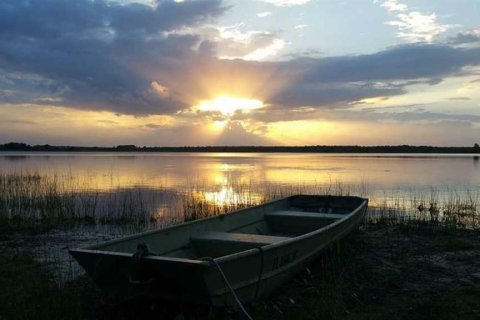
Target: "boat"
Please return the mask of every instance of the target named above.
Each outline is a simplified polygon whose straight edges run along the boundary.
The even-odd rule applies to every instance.
[[[237,211],[129,236],[80,249],[70,249],[70,253],[94,280],[101,289],[113,294],[128,297],[140,295],[165,300],[215,306],[235,306],[238,301],[245,303],[264,298],[291,277],[300,271],[325,248],[348,234],[360,224],[366,212],[368,199],[351,196],[327,196],[295,195]]]

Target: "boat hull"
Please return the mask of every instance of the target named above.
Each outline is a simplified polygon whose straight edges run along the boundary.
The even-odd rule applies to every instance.
[[[333,222],[325,218],[325,225],[309,230],[309,212],[297,213],[300,217],[293,217],[291,221],[282,217],[281,223],[276,223],[276,231],[285,232],[289,225],[295,225],[302,230],[308,230],[298,235],[282,238],[276,243],[255,246],[246,250],[214,258],[238,296],[243,303],[264,298],[307,265],[310,261],[314,259],[328,246],[344,237],[360,224],[366,213],[368,200],[354,197],[312,196],[293,196],[219,217],[204,219],[158,231],[143,234],[102,244],[90,248],[70,250],[72,255],[103,290],[121,297],[144,295],[161,299],[217,306],[235,306],[233,298],[216,266],[208,259],[149,255],[135,259],[131,246],[143,239],[157,239],[160,235],[174,237],[182,244],[201,232],[221,231],[249,233],[269,219],[269,213],[292,207],[314,212],[327,203],[338,210],[345,207],[342,203],[355,202],[354,206]]]

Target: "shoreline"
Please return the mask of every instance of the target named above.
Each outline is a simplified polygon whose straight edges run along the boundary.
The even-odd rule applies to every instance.
[[[11,143],[0,145],[0,152],[138,152],[142,153],[157,152],[177,152],[181,153],[190,152],[195,152],[248,153],[323,153],[327,154],[334,153],[359,153],[370,154],[375,153],[398,154],[467,154],[476,155],[480,154],[480,148],[477,143],[473,147],[461,146],[421,146],[399,145],[391,146],[387,145],[381,146],[337,145],[281,146],[183,146],[179,147],[165,146],[160,147],[156,146],[145,146],[141,147],[134,145],[119,145],[111,147],[87,146],[54,146],[49,144],[32,146],[24,143]]]

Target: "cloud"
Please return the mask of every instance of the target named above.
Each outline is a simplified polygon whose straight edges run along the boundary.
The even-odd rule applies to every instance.
[[[153,81],[151,84],[151,88],[160,96],[165,98],[170,96],[170,89],[167,87],[162,85],[156,81]]]
[[[459,122],[472,125],[480,122],[480,116],[471,114],[448,114],[432,112],[425,111],[423,112],[411,112],[389,113],[378,113],[373,116],[378,119],[391,120],[399,122],[412,123],[420,122],[425,123],[430,123]]]
[[[222,132],[213,145],[226,146],[236,146],[241,145],[245,146],[262,145],[279,145],[271,140],[258,135],[248,131],[240,121],[229,121],[225,126]]]
[[[404,39],[409,42],[413,43],[418,42],[431,42],[439,35],[453,27],[452,25],[444,25],[437,22],[437,17],[435,13],[427,14],[417,11],[413,11],[405,4],[401,3],[396,0],[376,0],[375,3],[380,3],[380,5],[396,15],[397,20],[385,22],[387,25],[394,26],[399,29],[397,36]]]
[[[480,48],[467,49],[455,48],[445,45],[412,44],[398,46],[372,54],[352,56],[336,57],[313,60],[305,65],[312,69],[305,76],[311,81],[331,82],[380,81],[410,80],[424,78],[435,78],[435,83],[438,83],[438,78],[454,74],[466,66],[480,65]]]
[[[345,122],[355,121],[372,122],[376,121],[412,124],[416,123],[433,124],[445,122],[459,122],[471,125],[480,124],[480,116],[473,114],[461,114],[445,113],[425,110],[428,105],[415,104],[410,105],[400,105],[385,107],[372,107],[360,109],[346,108],[348,109],[291,109],[287,111],[279,109],[274,111],[269,114],[259,114],[255,119],[264,123],[284,121],[299,121],[316,119],[320,119],[324,121]]]
[[[312,0],[258,0],[260,1],[272,4],[276,6],[284,7],[288,7],[300,5],[303,5],[311,1]]]
[[[382,2],[381,2],[381,6],[387,8],[388,11],[393,12],[403,12],[407,10],[408,9],[407,5],[398,3],[398,1],[396,0],[386,0]],[[376,3],[380,2],[380,0],[376,0],[375,3]]]
[[[161,128],[164,126],[162,125],[153,123],[149,123],[144,126],[151,129],[156,129]]]
[[[305,24],[299,24],[301,25],[297,25],[293,28],[299,30],[300,30],[305,28],[309,26]]]
[[[272,12],[268,11],[263,12],[257,13],[257,17],[262,18],[264,18],[268,16],[272,15]]]
[[[455,36],[448,39],[448,43],[451,44],[457,45],[458,44],[463,44],[480,43],[480,28],[469,31],[457,33]]]
[[[200,29],[183,31],[189,33],[194,32],[201,35],[215,46],[215,55],[221,59],[264,60],[276,55],[285,45],[285,41],[279,38],[277,34],[265,31],[243,31],[244,24],[240,23],[235,25],[227,26],[206,26]]]
[[[455,101],[466,101],[473,100],[469,97],[450,97],[452,98],[448,98],[448,100]]]
[[[282,75],[296,80],[266,102],[290,106],[323,106],[331,108],[351,102],[373,97],[398,95],[406,92],[406,87],[413,84],[423,83],[434,85],[440,82],[443,77],[451,76],[465,72],[464,67],[480,65],[480,48],[472,48],[468,49],[454,48],[444,45],[420,45],[416,44],[398,46],[375,54],[311,59],[299,59],[295,61],[285,62],[284,66],[290,75]]]
[[[172,30],[207,22],[224,12],[225,8],[220,0],[203,0],[180,3],[161,1],[154,7],[137,3],[122,5],[114,2],[81,0],[70,3],[61,0],[27,1],[5,0],[0,5],[0,65],[10,82],[4,85],[19,93],[8,97],[2,101],[22,103],[36,101],[51,104],[56,103],[68,106],[115,110],[119,112],[142,114],[167,112],[186,106],[174,91],[167,96],[159,94],[150,84],[159,79],[146,77],[144,73],[138,70],[138,64],[172,65],[197,54],[200,39],[194,36],[165,35]],[[33,89],[31,94],[27,88]]]

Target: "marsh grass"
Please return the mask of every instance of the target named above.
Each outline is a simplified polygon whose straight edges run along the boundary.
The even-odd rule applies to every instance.
[[[438,190],[432,189],[427,192],[413,191],[409,193],[395,191],[373,194],[369,192],[367,183],[362,182],[357,185],[349,185],[334,181],[324,184],[301,184],[295,185],[231,183],[227,186],[210,186],[200,183],[192,183],[174,190],[160,187],[154,189],[139,186],[130,188],[111,187],[106,189],[92,187],[92,181],[81,181],[69,174],[40,175],[39,173],[19,172],[7,174],[0,174],[0,228],[4,231],[20,231],[25,230],[42,231],[61,226],[68,226],[74,224],[126,224],[134,226],[136,230],[155,228],[225,213],[295,194],[340,195],[356,195],[370,198],[369,212],[365,223],[390,225],[395,224],[426,224],[446,228],[478,228],[480,196],[477,190]]]
[[[159,202],[168,203],[176,203],[176,195],[161,189],[155,191],[139,188],[124,189],[118,188],[113,190],[105,191],[99,188],[87,188],[92,184],[79,181],[70,175],[41,175],[37,173],[21,172],[10,174],[0,174],[0,229],[18,231],[27,230],[42,231],[55,227],[76,224],[131,224],[144,225],[158,220],[157,213]]]
[[[397,195],[384,196],[377,206],[370,206],[365,223],[370,224],[393,225],[399,226],[421,227],[428,225],[432,227],[447,229],[455,229],[459,228],[472,229],[478,229],[480,226],[479,221],[480,215],[479,208],[480,200],[478,191],[466,190],[461,192],[457,190],[452,190],[448,189],[441,193],[437,190],[433,189],[428,193],[423,194],[415,193],[411,194],[408,198]]]

